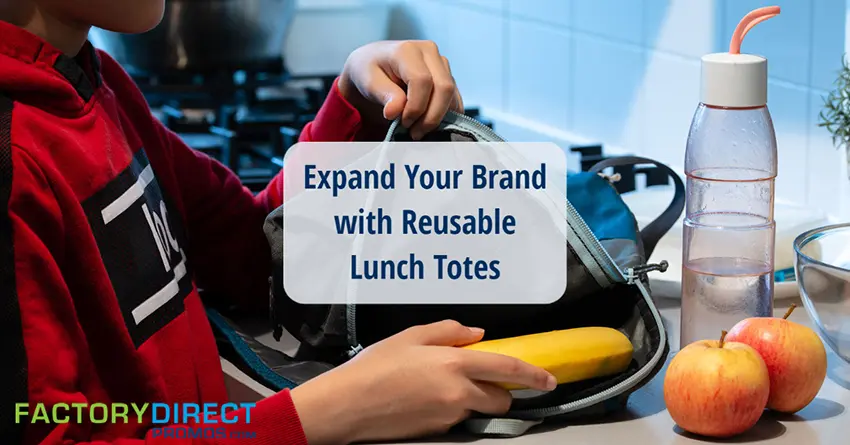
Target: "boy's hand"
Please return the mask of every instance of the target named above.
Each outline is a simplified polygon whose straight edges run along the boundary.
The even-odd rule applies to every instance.
[[[365,441],[376,441],[416,437],[445,431],[474,412],[498,415],[509,410],[512,398],[509,392],[493,384],[497,382],[513,383],[540,390],[554,390],[556,379],[544,370],[517,359],[502,355],[452,347],[474,343],[482,339],[483,331],[468,328],[454,321],[444,321],[428,325],[413,327],[365,349],[351,361],[294,389],[291,394],[309,442],[315,445],[334,445]]]
[[[463,112],[463,103],[452,76],[448,60],[440,54],[436,44],[430,41],[384,41],[368,44],[352,52],[345,64],[338,86],[341,93],[360,113],[364,123],[376,124],[402,117],[402,125],[409,129],[414,139],[419,139],[438,125],[448,110]]]

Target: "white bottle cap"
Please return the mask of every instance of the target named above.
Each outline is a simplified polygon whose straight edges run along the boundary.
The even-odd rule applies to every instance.
[[[781,9],[777,6],[769,6],[754,10],[744,16],[737,26],[731,38],[729,52],[709,54],[702,57],[701,90],[701,102],[706,105],[730,108],[739,108],[760,107],[767,104],[767,59],[758,55],[741,54],[740,49],[745,35],[756,25],[779,14]]]
[[[761,56],[746,54],[715,53],[702,56],[701,91],[701,102],[705,104],[720,107],[739,108],[764,106],[767,102],[767,59]]]

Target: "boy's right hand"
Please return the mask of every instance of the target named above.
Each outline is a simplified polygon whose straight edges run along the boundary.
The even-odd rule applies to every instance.
[[[509,392],[493,384],[499,382],[520,384],[537,390],[550,390],[555,388],[555,378],[544,370],[512,357],[453,347],[474,343],[482,339],[483,331],[466,327],[454,321],[444,321],[433,324],[413,327],[365,349],[351,361],[292,390],[292,397],[310,445],[319,445],[408,438],[443,432],[464,419],[472,412],[500,415],[508,410],[512,399]]]

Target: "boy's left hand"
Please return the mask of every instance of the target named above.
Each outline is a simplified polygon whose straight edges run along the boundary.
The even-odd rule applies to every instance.
[[[440,54],[436,44],[430,41],[383,41],[368,44],[352,52],[345,64],[339,83],[339,91],[360,113],[364,123],[373,124],[386,123],[401,116],[403,126],[409,129],[413,139],[419,139],[437,126],[449,109],[463,113],[463,102],[452,75],[448,60]]]

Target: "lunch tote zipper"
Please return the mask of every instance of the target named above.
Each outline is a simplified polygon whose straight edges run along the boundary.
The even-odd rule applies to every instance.
[[[565,404],[551,407],[512,411],[507,414],[523,418],[540,419],[551,416],[564,414],[582,409],[596,404],[617,396],[627,391],[645,379],[655,368],[664,356],[667,341],[666,333],[661,316],[651,299],[649,292],[643,282],[648,272],[656,270],[665,271],[667,266],[666,261],[659,264],[650,264],[627,269],[628,283],[638,287],[651,312],[656,325],[659,330],[659,344],[655,353],[645,365],[632,376],[620,383],[608,389],[589,397]]]
[[[491,430],[520,433],[547,417],[565,414],[592,406],[622,394],[640,383],[652,373],[664,356],[664,352],[667,346],[667,335],[660,314],[654,304],[644,283],[647,273],[653,271],[666,271],[667,263],[655,264],[646,264],[630,268],[623,272],[608,253],[572,204],[566,198],[568,241],[571,233],[578,242],[571,245],[575,253],[597,282],[603,287],[616,283],[625,283],[637,286],[649,309],[659,333],[659,344],[655,353],[645,365],[629,378],[610,388],[594,395],[572,402],[551,407],[512,411],[507,414],[515,419],[475,419],[476,422],[484,422],[479,429],[483,432]],[[485,125],[465,115],[450,112],[446,119],[450,124],[459,125],[464,130],[471,130],[479,140],[494,142],[505,142],[502,138]],[[354,302],[349,301],[346,308],[347,326],[351,347],[348,353],[349,357],[353,357],[363,349],[357,340],[356,309]],[[387,142],[391,139],[399,124],[397,119],[392,125],[388,133]]]
[[[619,268],[567,197],[566,201],[568,236],[571,232],[580,243],[572,245],[575,253],[597,282],[603,288],[618,282],[627,282],[627,278]],[[487,126],[476,120],[465,115],[449,111],[444,120],[451,125],[459,125],[464,130],[473,130],[477,139],[482,142],[507,142]],[[356,311],[356,303],[352,301],[346,301],[346,324],[350,348],[347,355],[352,358],[363,349],[357,338]],[[396,119],[391,125],[385,142],[390,141],[400,125],[400,120]],[[649,298],[650,306],[654,308]],[[629,273],[634,273],[631,268]]]
[[[601,287],[605,287],[616,282],[625,282],[638,287],[650,310],[660,335],[659,346],[652,358],[631,377],[608,389],[592,396],[565,404],[551,407],[512,411],[508,414],[523,419],[541,419],[552,416],[564,414],[591,406],[617,396],[629,390],[650,375],[663,357],[666,346],[666,332],[659,314],[643,282],[648,272],[654,270],[666,271],[666,262],[659,265],[646,265],[629,268],[624,275],[612,258],[572,204],[566,198],[568,242],[571,234],[579,241],[571,246],[578,257]],[[486,126],[475,120],[464,115],[450,112],[447,116],[447,121],[452,124],[463,126],[474,131],[478,140],[493,142],[505,142],[502,138]],[[352,346],[347,354],[352,358],[364,348],[357,340],[356,305],[353,301],[348,301],[346,309],[347,326],[349,341]],[[391,139],[400,123],[396,119],[388,133],[387,142]],[[526,429],[531,425],[523,425],[519,423],[514,428]],[[491,419],[494,423],[500,420],[511,421],[520,419]],[[484,428],[489,428],[485,423]]]
[[[567,215],[568,231],[573,234],[579,240],[579,244],[573,244],[573,250],[594,278],[603,288],[617,282],[629,282],[614,261],[569,201],[567,199]],[[357,339],[356,316],[356,303],[349,300],[346,304],[346,324],[351,347],[348,352],[348,357],[353,357],[363,349]],[[630,268],[628,273],[632,273],[634,268]]]
[[[666,331],[662,322],[660,314],[652,301],[648,291],[643,282],[650,271],[666,271],[667,267],[666,260],[659,264],[649,264],[627,269],[628,283],[638,287],[650,310],[656,325],[659,330],[659,345],[653,357],[640,369],[632,376],[620,383],[608,389],[588,397],[568,403],[544,408],[521,410],[514,410],[507,413],[506,417],[494,418],[475,418],[467,419],[464,423],[466,429],[474,434],[483,435],[493,435],[503,437],[516,437],[522,435],[531,428],[542,423],[546,418],[570,413],[599,404],[623,394],[638,385],[650,376],[664,358],[667,345]]]
[[[509,411],[504,417],[496,418],[475,418],[467,419],[464,423],[467,430],[474,434],[483,435],[493,435],[503,437],[517,437],[522,435],[531,428],[542,423],[546,418],[570,413],[594,406],[621,395],[645,381],[653,373],[665,356],[665,351],[667,347],[667,335],[660,314],[653,303],[648,290],[643,283],[648,272],[654,270],[665,271],[667,267],[666,261],[659,264],[650,264],[627,269],[628,283],[636,285],[647,303],[659,332],[659,345],[654,355],[645,365],[629,378],[612,387],[591,396],[565,404],[542,408]]]
[[[574,250],[594,278],[603,288],[616,282],[624,282],[626,278],[608,253],[567,198],[566,202],[567,210],[567,220],[569,229],[581,243],[580,247]],[[447,116],[447,121],[454,124],[470,127],[483,134],[484,142],[506,142],[503,138],[481,122],[462,114],[451,112]]]

